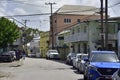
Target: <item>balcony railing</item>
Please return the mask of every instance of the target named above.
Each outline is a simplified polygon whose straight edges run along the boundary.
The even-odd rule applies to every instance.
[[[88,33],[80,32],[81,33],[72,34],[74,35],[65,36],[65,40],[64,38],[65,43],[73,42],[82,41],[88,41]]]
[[[115,34],[108,34],[108,40],[117,40],[117,33]]]
[[[108,40],[117,40],[117,33],[113,34],[108,34]],[[101,38],[101,36],[99,36],[99,41]],[[104,40],[105,38],[105,33],[104,35]]]

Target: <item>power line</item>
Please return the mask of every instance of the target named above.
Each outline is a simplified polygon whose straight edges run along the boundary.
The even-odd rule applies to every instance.
[[[14,1],[1,1],[3,4],[3,2],[6,3],[14,3],[15,5],[15,3],[28,5],[34,7],[41,7],[41,6],[42,5],[39,5],[31,4],[26,1],[18,1],[12,0]],[[43,7],[44,7],[46,6],[42,6]]]
[[[29,16],[37,16],[46,15],[50,15],[50,13],[42,13],[40,14],[30,14],[18,15],[14,15],[4,16],[0,16],[1,17],[16,17]]]
[[[27,16],[37,16],[46,15],[50,15],[52,13],[42,13],[40,14],[30,14],[18,15],[14,15],[4,16],[0,16],[1,17],[21,17],[24,16],[22,17]],[[72,11],[60,12],[61,13],[68,13],[81,12],[85,12],[93,10],[97,10],[99,8],[94,8],[96,9],[91,9],[78,11]]]

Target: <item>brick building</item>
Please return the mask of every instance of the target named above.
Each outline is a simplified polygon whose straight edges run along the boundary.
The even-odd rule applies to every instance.
[[[60,8],[54,13],[49,17],[53,17],[49,19],[53,20],[51,21],[52,23],[50,30],[50,48],[52,44],[52,39],[53,41],[53,46],[56,47],[57,47],[56,42],[57,37],[58,33],[59,33],[67,28],[68,28],[74,25],[84,21],[91,20],[100,19],[100,14],[97,13],[100,12],[98,8],[92,6],[88,6],[74,5],[65,5]]]

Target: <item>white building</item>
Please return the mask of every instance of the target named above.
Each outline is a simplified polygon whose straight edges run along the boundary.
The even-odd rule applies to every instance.
[[[37,33],[37,35],[35,35],[33,39],[30,43],[29,47],[30,51],[30,54],[34,55],[34,57],[40,57],[40,37]]]

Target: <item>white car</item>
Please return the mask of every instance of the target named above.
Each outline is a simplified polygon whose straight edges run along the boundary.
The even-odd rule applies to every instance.
[[[78,69],[77,68],[78,59],[82,53],[77,53],[75,58],[73,58],[73,68],[74,68]]]
[[[48,50],[47,55],[46,53],[46,58],[49,59],[59,59],[60,57],[60,56],[57,50]]]
[[[85,63],[84,59],[87,58],[88,58],[88,54],[81,54],[78,60],[78,68],[77,68],[80,73],[83,73],[85,69]]]
[[[120,69],[118,69],[112,76],[112,80],[120,80]]]

